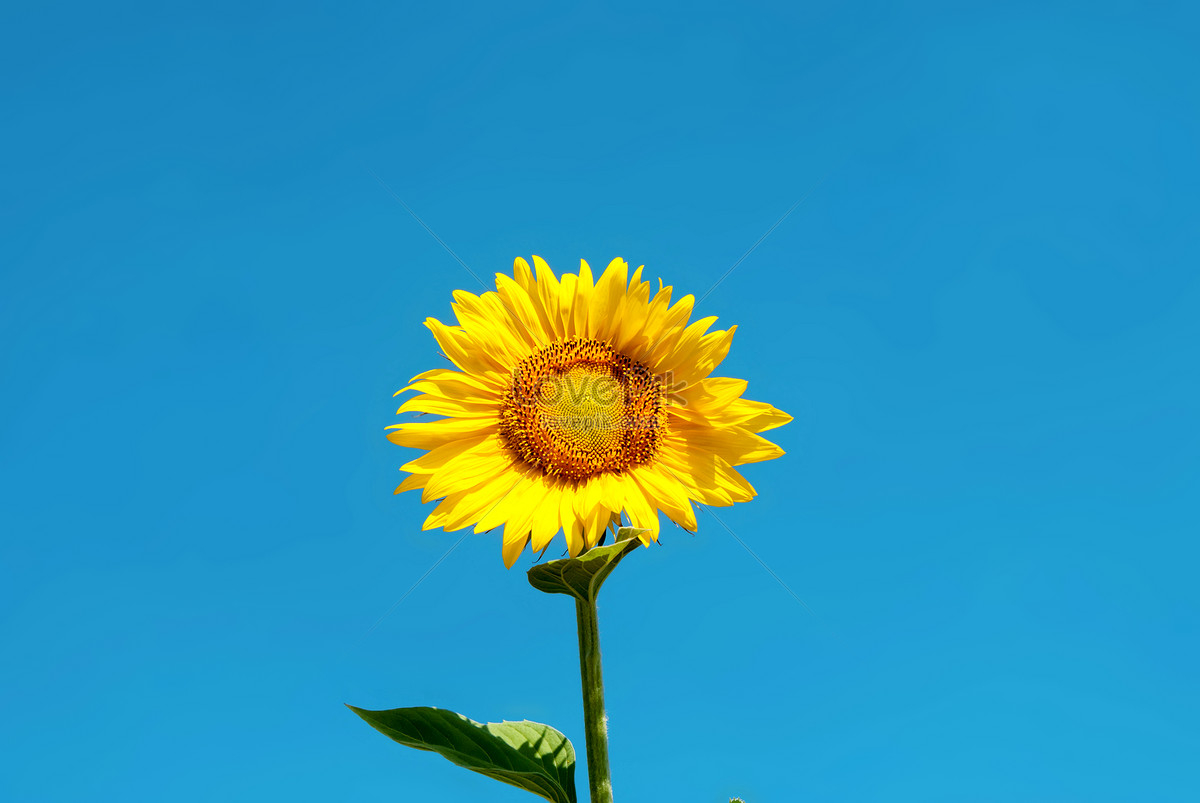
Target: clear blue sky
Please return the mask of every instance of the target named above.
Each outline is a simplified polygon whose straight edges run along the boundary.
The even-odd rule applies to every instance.
[[[13,801],[534,800],[528,795],[386,741],[341,706],[442,705],[481,720],[532,717],[583,741],[572,606],[527,586],[528,556],[506,573],[497,534],[470,537],[393,609],[458,536],[421,530],[420,499],[390,494],[410,453],[385,441],[397,387],[441,360],[422,319],[448,316],[451,290],[479,286],[396,202],[384,183],[484,278],[535,252],[561,270],[622,256],[698,298],[798,199],[807,199],[698,306],[740,328],[724,371],[797,419],[776,434],[788,455],[746,470],[760,498],[717,513],[814,612],[810,613],[708,515],[696,537],[675,530],[625,563],[601,598],[615,786],[620,801],[1056,801],[1200,800],[1200,667],[1198,350],[1200,339],[1200,17],[1189,3],[807,4],[644,8],[640,5],[202,3],[8,4],[0,15],[0,377],[0,756],[0,798]]]

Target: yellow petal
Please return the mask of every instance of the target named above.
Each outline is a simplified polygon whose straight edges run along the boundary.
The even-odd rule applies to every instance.
[[[742,398],[736,400],[720,413],[718,420],[723,426],[738,425],[752,432],[760,433],[783,425],[792,421],[793,417],[769,404]]]
[[[500,299],[496,293],[488,293],[482,298],[458,289],[453,294],[455,301],[451,306],[461,326],[474,343],[482,345],[493,351],[501,351],[507,364],[512,364],[528,356],[532,351],[531,345],[520,330],[520,325],[502,306],[496,307],[487,298]]]
[[[604,483],[599,477],[591,477],[578,484],[573,493],[573,500],[577,517],[582,523],[583,537],[587,546],[592,546],[597,542],[609,519],[609,509],[602,502]]]
[[[642,268],[638,268],[634,278],[631,282],[631,290],[627,297],[617,325],[611,337],[614,347],[623,352],[627,351],[629,344],[641,335],[649,312],[649,283],[637,280]]]
[[[531,545],[534,552],[542,552],[561,528],[560,516],[562,493],[562,486],[557,483],[548,483],[546,493],[533,516]]]
[[[590,337],[588,317],[590,313],[591,297],[594,291],[594,284],[590,267],[586,261],[581,259],[580,271],[576,285],[576,299],[574,303],[574,332],[581,337]]]
[[[398,494],[405,491],[419,489],[423,488],[425,483],[428,479],[428,475],[422,474],[411,474],[403,480],[399,486],[395,489],[394,494]]]
[[[535,285],[535,281],[529,264],[524,258],[518,257],[514,259],[514,281],[521,287],[532,295]]]
[[[511,312],[526,340],[532,347],[539,348],[549,343],[549,337],[536,308],[528,292],[515,281],[504,274],[496,273],[496,282],[499,295]]]
[[[702,413],[712,413],[723,410],[740,397],[749,385],[745,380],[721,377],[709,377],[690,385],[677,393],[683,402],[682,406],[693,412]]]
[[[476,533],[492,529],[514,518],[518,518],[521,510],[528,509],[526,498],[532,484],[528,477],[514,472],[507,475],[506,480],[511,480],[511,484],[489,509],[485,511],[475,529]]]
[[[660,373],[664,370],[663,362],[672,354],[681,336],[685,333],[695,302],[694,296],[686,295],[669,308],[660,326],[661,331],[648,346],[642,349],[641,360],[654,371]]]
[[[708,376],[726,357],[737,329],[735,324],[727,330],[708,333],[698,343],[693,353],[686,356],[679,353],[680,367],[676,372],[677,381],[687,384],[695,383]]]
[[[446,519],[442,525],[448,532],[475,524],[488,512],[511,486],[512,477],[506,473],[502,473],[497,476],[490,476],[484,479],[476,486],[467,490],[453,493],[444,500],[450,504]]]
[[[733,465],[738,465],[778,458],[785,452],[777,445],[759,435],[737,426],[724,427],[719,429],[706,426],[697,426],[689,422],[683,422],[674,429],[687,443],[687,448],[704,450],[714,453]]]
[[[601,474],[593,479],[600,481],[602,503],[607,509],[618,513],[626,507],[626,489],[618,476],[611,474]]]
[[[477,448],[488,439],[496,437],[492,432],[464,437],[433,449],[401,467],[402,471],[421,474],[431,474],[444,467],[451,461],[464,453]]]
[[[387,438],[398,445],[413,448],[430,450],[466,437],[484,435],[495,431],[495,416],[491,416],[484,418],[450,418],[427,422],[413,422],[388,426],[391,431],[387,433]]]
[[[660,289],[650,302],[644,320],[641,324],[640,331],[632,333],[630,337],[626,340],[625,353],[634,358],[644,362],[650,348],[661,339],[663,326],[670,309],[670,301],[673,288],[665,287]]]
[[[551,268],[541,257],[534,255],[533,260],[537,276],[536,291],[545,315],[546,328],[552,339],[562,338],[565,334],[561,326],[560,303],[560,285]]]
[[[407,400],[396,410],[397,414],[408,412],[416,412],[457,417],[483,417],[489,415],[497,415],[499,400],[472,400],[447,398],[424,394],[420,394]]]
[[[592,297],[592,306],[589,316],[591,336],[606,341],[616,324],[617,312],[626,292],[628,264],[622,259],[617,258],[611,261],[597,282]]]
[[[510,535],[508,528],[506,526],[502,550],[502,558],[506,568],[511,569],[529,541],[529,536],[528,532],[522,533],[514,532]]]
[[[631,297],[640,293],[642,282],[641,277],[644,265],[638,267],[630,279],[628,287],[628,295]]]
[[[492,370],[503,372],[506,367],[504,363],[496,360],[486,352],[471,348],[473,344],[471,338],[458,327],[450,327],[433,318],[427,318],[425,324],[431,331],[445,355],[461,370],[468,373],[480,373]]]
[[[650,465],[643,465],[634,470],[631,474],[641,487],[649,502],[664,512],[677,524],[689,531],[695,532],[697,528],[696,519],[686,487],[679,480],[657,467]]]
[[[503,391],[508,385],[507,374],[490,371],[470,374],[450,369],[435,369],[418,375],[409,380],[410,384],[394,393],[393,396],[397,396],[409,390],[415,390],[449,397],[464,396],[494,397],[497,391]],[[442,388],[444,392],[436,392],[433,388]]]
[[[412,390],[445,399],[453,399],[468,402],[482,402],[486,401],[497,402],[502,398],[503,393],[490,387],[478,387],[474,385],[452,379],[443,379],[439,381],[431,380],[423,380],[415,382],[398,391],[394,396]]]
[[[508,452],[497,448],[494,441],[488,440],[479,446],[460,455],[433,473],[422,494],[423,501],[428,501],[469,488],[473,487],[485,479],[506,472],[512,467],[514,459]]]
[[[592,516],[600,501],[602,490],[600,481],[594,477],[590,477],[578,482],[573,489],[571,496],[576,517],[585,522]]]
[[[577,294],[578,277],[573,274],[565,274],[561,277],[560,286],[559,309],[559,320],[560,330],[566,337],[573,337],[577,335],[575,328],[575,305],[578,301]]]
[[[650,540],[657,541],[660,527],[660,523],[656,510],[647,499],[641,487],[630,476],[626,475],[619,478],[625,489],[625,509],[628,514],[633,527],[648,529],[649,533],[641,537],[644,543],[648,545]]]
[[[574,504],[574,497],[577,492],[574,488],[568,486],[563,488],[560,500],[560,509],[559,516],[567,543],[569,552],[572,556],[577,555],[582,551],[585,545],[583,535],[583,520],[576,514]]]
[[[687,488],[690,496],[705,504],[716,506],[725,506],[750,500],[757,494],[752,485],[729,463],[718,455],[689,446],[685,453],[674,447],[661,450],[659,464]]]
[[[524,491],[523,498],[525,504],[513,507],[512,514],[505,523],[504,538],[506,543],[512,538],[525,536],[527,543],[532,525],[532,520],[537,504],[544,495],[544,486],[535,480],[531,480],[519,487]]]
[[[664,373],[671,370],[675,375],[688,365],[687,360],[693,356],[697,346],[707,330],[718,319],[714,315],[696,321],[685,327],[669,351],[662,354],[661,358],[654,360],[655,364],[651,366],[656,373]],[[664,349],[666,344],[661,344],[659,349]]]

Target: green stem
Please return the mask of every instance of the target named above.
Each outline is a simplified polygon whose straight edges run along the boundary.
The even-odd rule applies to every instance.
[[[613,803],[608,751],[607,719],[605,710],[598,622],[596,605],[594,596],[587,602],[576,598],[585,730],[590,795],[592,803]]]

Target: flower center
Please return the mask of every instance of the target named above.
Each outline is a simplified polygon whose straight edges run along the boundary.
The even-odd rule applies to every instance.
[[[661,441],[663,404],[661,384],[645,365],[617,352],[608,343],[587,339],[567,339],[545,347],[519,363],[513,373],[513,381],[504,398],[500,415],[500,432],[506,444],[526,462],[539,468],[547,475],[575,481],[606,472],[619,472],[650,461]]]

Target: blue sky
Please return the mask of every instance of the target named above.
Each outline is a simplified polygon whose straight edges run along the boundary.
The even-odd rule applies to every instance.
[[[638,4],[43,4],[0,12],[0,377],[0,722],[0,798],[17,801],[401,800],[518,801],[535,798],[384,740],[341,706],[440,705],[481,720],[534,718],[557,726],[583,747],[572,608],[527,586],[528,556],[506,573],[497,534],[471,536],[412,590],[459,536],[421,530],[420,499],[390,495],[410,454],[384,440],[397,387],[441,361],[423,318],[448,316],[452,290],[480,287],[396,201],[400,197],[480,276],[510,269],[514,256],[537,253],[561,270],[620,256],[699,298],[798,200],[804,200],[697,308],[740,327],[724,371],[797,419],[775,434],[788,455],[745,470],[761,494],[753,503],[715,512],[812,611],[807,610],[707,514],[696,537],[667,529],[663,546],[633,554],[600,599],[615,785],[619,800],[878,801],[1192,801],[1199,796],[1200,643],[1197,559],[1200,114],[1200,16],[1186,3],[811,4],[649,7]]]

